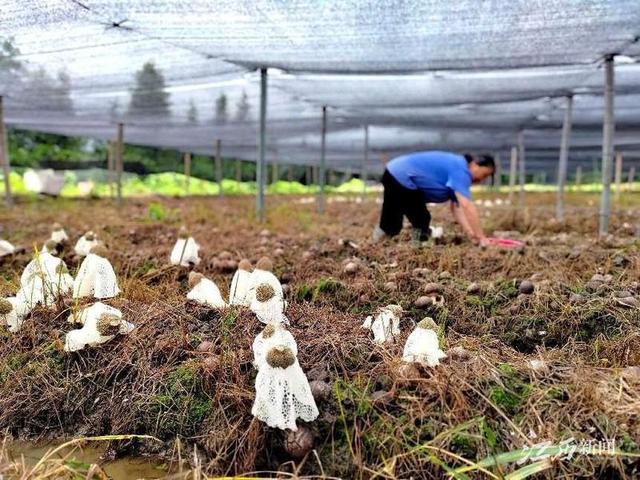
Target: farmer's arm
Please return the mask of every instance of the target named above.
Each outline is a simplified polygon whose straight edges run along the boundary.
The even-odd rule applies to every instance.
[[[456,214],[456,220],[460,223],[462,227],[472,240],[476,241],[482,245],[486,242],[486,238],[482,230],[477,210],[473,202],[468,198],[463,195],[456,192],[456,198],[458,202],[458,206],[454,208],[454,212],[458,210],[458,215],[463,216],[468,226],[468,230],[460,221]]]
[[[450,204],[451,210],[455,220],[461,227],[466,235],[470,238],[474,238],[474,233],[464,213],[460,207],[460,205],[452,201]]]

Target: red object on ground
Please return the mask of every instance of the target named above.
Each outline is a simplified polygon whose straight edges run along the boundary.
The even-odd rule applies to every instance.
[[[524,242],[517,240],[505,238],[489,237],[487,239],[490,245],[505,248],[517,248],[526,246]]]

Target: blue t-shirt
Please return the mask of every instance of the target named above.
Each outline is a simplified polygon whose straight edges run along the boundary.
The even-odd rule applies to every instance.
[[[456,201],[455,193],[457,192],[467,198],[471,199],[470,187],[473,180],[464,156],[452,153],[440,151],[421,151],[394,158],[387,165],[387,169],[398,182],[406,188],[413,190],[420,190],[423,194],[426,202],[433,203],[441,203],[451,200]]]

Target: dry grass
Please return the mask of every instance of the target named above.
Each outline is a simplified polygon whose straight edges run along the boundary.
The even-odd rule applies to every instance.
[[[162,439],[163,444],[132,439],[112,441],[108,449],[118,456],[133,452],[171,456],[176,435],[185,441],[185,458],[196,468],[187,475],[229,475],[279,471],[292,477],[319,476],[350,478],[440,478],[448,471],[502,452],[510,452],[548,440],[555,444],[572,437],[582,442],[615,439],[619,450],[638,453],[640,438],[640,373],[631,367],[640,365],[640,313],[617,305],[612,292],[623,289],[637,291],[640,269],[638,246],[624,222],[633,221],[633,211],[624,211],[612,222],[615,238],[598,242],[591,236],[596,223],[595,210],[582,207],[591,197],[574,197],[570,218],[563,226],[549,221],[551,196],[537,195],[526,213],[514,214],[509,208],[493,208],[485,223],[493,230],[519,229],[532,246],[523,253],[476,249],[449,238],[447,244],[417,251],[404,238],[379,246],[365,242],[378,213],[375,204],[329,203],[327,217],[317,217],[310,206],[297,204],[288,198],[273,199],[267,225],[272,234],[262,237],[252,218],[250,198],[162,200],[163,221],[148,220],[148,201],[130,200],[122,211],[104,201],[32,203],[0,211],[1,224],[12,228],[0,234],[26,247],[46,240],[51,222],[62,222],[73,240],[90,228],[106,241],[124,293],[110,302],[138,327],[131,335],[80,353],[65,354],[62,349],[72,302],[65,299],[56,308],[35,310],[18,335],[0,332],[0,427],[12,436],[25,438],[115,434],[148,434]],[[334,389],[331,400],[320,404],[321,417],[311,425],[316,437],[316,453],[294,463],[282,448],[282,433],[252,419],[253,379],[251,343],[261,327],[250,312],[239,310],[219,312],[185,303],[187,271],[166,266],[180,224],[186,224],[202,248],[203,263],[197,268],[226,290],[232,275],[214,269],[214,256],[224,249],[253,261],[282,247],[284,255],[274,257],[276,274],[286,279],[292,332],[298,342],[300,365],[315,378],[326,374]],[[403,343],[414,324],[428,313],[440,324],[446,348],[464,347],[469,358],[452,357],[436,369],[421,369],[419,378],[403,378],[398,372]],[[543,474],[552,478],[635,477],[640,465],[635,457],[578,454],[570,460],[550,462]],[[386,303],[403,304],[402,337],[390,347],[375,347],[360,324],[365,314]],[[412,306],[427,281],[439,281],[443,287],[446,307],[424,311]],[[567,302],[571,292],[584,292],[584,285],[597,270],[615,276],[608,290],[585,294],[587,302],[577,305]],[[13,293],[20,272],[30,257],[25,254],[3,260],[1,294]],[[538,272],[537,292],[525,298],[517,298],[517,282]],[[498,478],[518,468],[513,463],[486,467],[478,475]],[[361,267],[355,275],[343,273],[342,262],[356,256]],[[464,292],[470,282],[480,282],[484,294],[471,297]],[[214,343],[211,354],[196,349],[203,339]],[[68,253],[65,257],[72,273],[79,264]],[[529,362],[538,359],[546,363],[543,369],[532,369]],[[444,269],[453,274],[450,281],[437,280]],[[339,243],[339,238],[356,241],[358,249]],[[393,280],[398,289],[390,294],[383,284]]]

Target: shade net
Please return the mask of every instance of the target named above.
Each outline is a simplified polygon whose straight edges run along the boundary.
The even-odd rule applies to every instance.
[[[268,68],[267,123],[267,161],[285,164],[316,165],[320,162],[321,107],[328,106],[327,166],[339,170],[380,172],[386,159],[415,149],[496,152],[505,166],[519,130],[524,131],[528,170],[555,173],[567,94],[575,96],[569,168],[590,164],[601,155],[603,104],[603,57],[618,53],[615,68],[616,149],[625,153],[625,169],[640,162],[640,65],[632,63],[640,57],[640,4],[635,0],[605,1],[372,1],[180,1],[0,0],[0,94],[4,96],[5,120],[12,127],[113,140],[118,122],[125,124],[125,142],[213,155],[216,140],[221,139],[223,156],[256,161],[260,82],[257,68]],[[369,144],[365,147],[365,125],[369,132]]]

